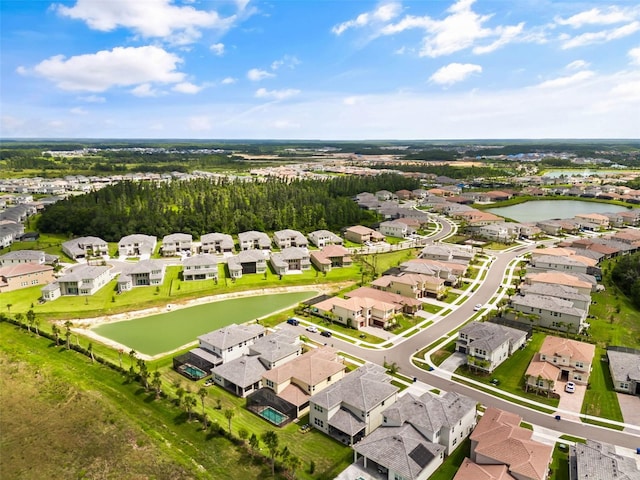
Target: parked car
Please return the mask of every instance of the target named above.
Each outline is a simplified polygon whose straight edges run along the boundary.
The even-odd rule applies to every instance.
[[[330,337],[332,336],[332,332],[324,330],[324,331],[321,332],[321,335],[325,337]]]
[[[565,386],[565,391],[568,393],[574,393],[575,391],[575,383],[573,382],[567,382]]]
[[[207,387],[214,385],[214,381],[213,378],[210,378],[205,381],[204,386]]]
[[[294,326],[298,326],[299,324],[299,320],[295,318],[289,318],[287,321],[287,323]]]
[[[474,311],[478,311],[482,308],[482,304],[476,304],[474,307]]]
[[[306,328],[307,331],[313,333],[318,333],[318,330],[316,326],[312,325]]]

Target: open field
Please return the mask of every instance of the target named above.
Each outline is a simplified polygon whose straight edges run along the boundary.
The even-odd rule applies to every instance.
[[[224,300],[180,309],[156,315],[135,319],[104,324],[91,329],[96,333],[147,355],[155,355],[172,350],[195,341],[197,336],[233,323],[242,324],[279,310],[292,306],[305,299],[312,297],[317,292],[307,291],[303,292],[274,294]]]
[[[608,363],[601,358],[606,358],[606,350],[597,346],[592,365],[592,369],[589,379],[589,387],[586,391],[582,407],[582,413],[622,422],[624,421],[620,408],[617,395],[613,389],[613,384],[609,370]],[[612,425],[606,425],[610,428],[623,429],[620,427],[616,427]],[[589,423],[598,423],[588,420],[583,420]]]

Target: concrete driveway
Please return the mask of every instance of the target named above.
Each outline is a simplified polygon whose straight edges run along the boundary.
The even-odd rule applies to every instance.
[[[640,397],[622,393],[617,393],[617,396],[623,417],[625,423],[637,426],[637,428],[632,428],[626,427],[625,430],[640,436]]]
[[[555,383],[554,391],[560,395],[560,399],[558,407],[559,409],[568,411],[575,412],[576,416],[569,415],[570,418],[578,420],[584,398],[586,391],[586,385],[575,384],[575,393],[566,393],[565,388],[567,381],[560,381],[560,380]],[[568,415],[564,412],[563,416],[567,417]]]

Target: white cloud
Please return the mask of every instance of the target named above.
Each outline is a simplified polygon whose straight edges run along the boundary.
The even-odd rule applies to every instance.
[[[566,65],[565,69],[570,70],[582,70],[586,68],[590,65],[589,63],[583,60],[576,60]]]
[[[224,85],[228,85],[233,84],[237,82],[237,79],[232,77],[226,77],[220,82]]]
[[[355,96],[351,96],[343,99],[343,104],[346,105],[355,105],[359,103],[360,102],[360,98]]]
[[[639,7],[621,8],[615,6],[611,6],[606,10],[601,10],[598,8],[593,8],[589,10],[578,13],[566,19],[559,17],[555,19],[556,23],[560,25],[567,25],[575,28],[579,28],[588,25],[607,25],[626,22],[640,15],[640,11]]]
[[[562,88],[580,83],[594,76],[594,72],[587,70],[583,70],[572,75],[560,77],[542,82],[537,86],[540,88]]]
[[[90,95],[86,96],[78,97],[79,100],[89,103],[104,103],[107,101],[104,97],[96,95]]]
[[[272,70],[276,70],[284,66],[291,69],[295,68],[300,62],[295,56],[285,55],[282,59],[272,62],[271,67]]]
[[[496,28],[495,31],[498,37],[494,42],[484,46],[477,46],[473,48],[473,53],[478,54],[483,54],[490,53],[505,45],[510,43],[520,36],[524,28],[524,22],[522,22],[517,25]]]
[[[263,88],[259,88],[255,93],[255,97],[260,98],[266,98],[270,99],[281,100],[295,96],[299,94],[300,90],[294,89],[268,90]]]
[[[358,15],[355,19],[343,22],[333,27],[332,32],[336,35],[340,35],[350,28],[358,28],[373,24],[378,24],[388,22],[397,16],[400,12],[402,8],[401,4],[396,2],[391,2],[378,6],[375,10]]]
[[[638,65],[640,65],[640,47],[636,47],[629,50],[628,55],[631,60],[631,64]]]
[[[437,70],[430,78],[432,82],[443,85],[450,85],[464,80],[474,73],[481,73],[483,68],[479,65],[473,64],[452,63]]]
[[[173,86],[172,90],[176,92],[188,94],[195,94],[201,91],[204,88],[189,82],[182,82]]]
[[[225,52],[225,45],[222,43],[218,43],[210,45],[210,49],[214,54],[218,56],[222,56]]]
[[[100,51],[94,54],[88,54],[71,57],[67,59],[60,54],[43,61],[34,67],[34,72],[50,80],[63,90],[76,91],[102,92],[116,86],[130,86],[148,83],[178,83],[184,79],[184,73],[176,71],[177,65],[182,61],[179,57],[156,46],[146,46],[142,47],[117,47],[110,51]]]
[[[70,114],[71,113],[75,115],[87,115],[88,113],[89,112],[85,109],[81,107],[75,107],[70,110]]]
[[[16,68],[16,72],[21,75],[28,75],[28,69],[23,66],[19,66]]]
[[[267,71],[256,68],[252,68],[254,69],[250,69],[247,73],[247,78],[252,81],[260,81],[267,78],[273,77],[276,75]]]
[[[192,6],[184,6],[173,5],[171,0],[134,1],[130,0],[110,0],[106,1],[84,0],[77,0],[76,5],[69,7],[59,4],[55,6],[56,11],[64,16],[84,21],[90,28],[101,31],[112,31],[120,27],[128,28],[145,37],[160,37],[179,44],[191,43],[200,37],[199,29],[210,28],[225,30],[232,25],[235,17],[223,18],[215,11],[198,10]]]
[[[158,96],[160,92],[152,87],[149,83],[144,83],[130,90],[133,95],[140,97],[153,97]]]
[[[212,121],[210,117],[202,115],[203,116],[193,116],[189,117],[188,122],[188,130],[195,132],[201,132],[210,131],[213,127]]]
[[[640,30],[640,21],[635,21],[619,27],[597,32],[590,32],[581,34],[574,37],[563,37],[564,41],[561,46],[562,49],[569,49],[594,44],[607,42],[628,36]]]

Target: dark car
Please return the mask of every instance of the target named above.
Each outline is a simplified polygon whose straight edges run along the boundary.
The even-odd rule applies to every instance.
[[[299,320],[295,318],[289,318],[287,321],[287,323],[294,326],[298,326],[299,324]]]
[[[328,331],[323,331],[322,330],[321,335],[325,337],[330,337],[332,336],[332,332]]]

